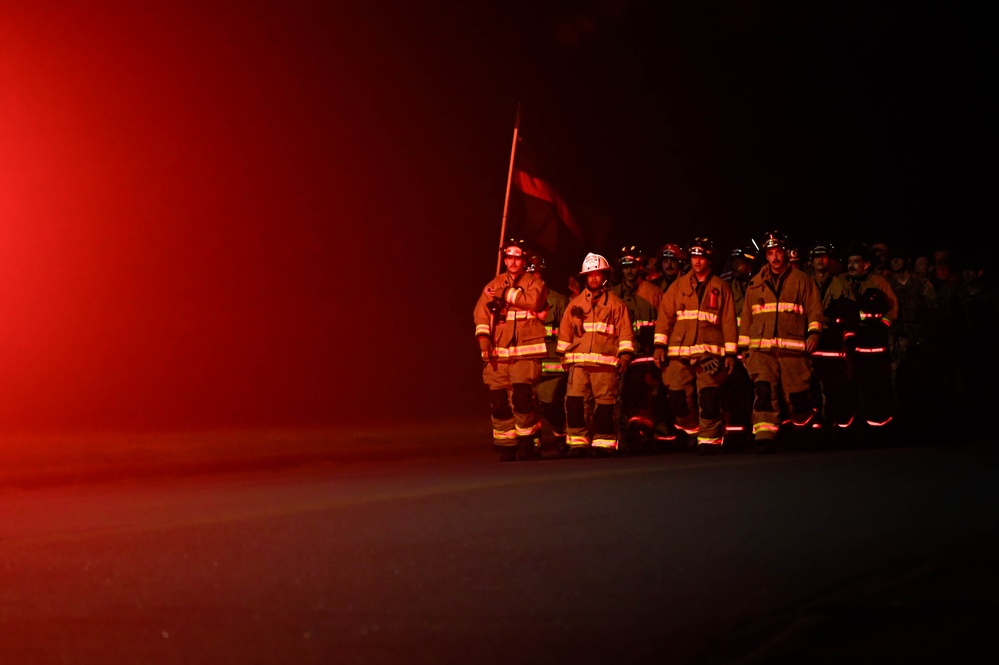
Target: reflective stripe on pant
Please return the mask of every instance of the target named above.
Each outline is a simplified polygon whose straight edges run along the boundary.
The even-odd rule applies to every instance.
[[[516,445],[517,437],[532,435],[540,430],[541,425],[535,392],[535,387],[541,376],[541,359],[521,359],[507,362],[485,363],[483,370],[483,381],[489,388],[491,393],[501,390],[505,393],[505,404],[493,403],[491,416],[494,443],[498,445]]]
[[[670,391],[683,392],[687,409],[673,409],[677,426],[689,433],[697,432],[698,440],[716,442],[724,437],[725,429],[720,392],[727,377],[724,366],[714,375],[702,370],[697,360],[686,361],[672,359],[663,372],[663,381]],[[709,392],[707,402],[702,404],[703,390],[719,390],[718,399],[712,402],[713,398]]]
[[[597,411],[597,405],[603,405],[602,412],[606,413],[608,408],[613,409],[617,400],[619,389],[619,376],[616,367],[595,367],[574,365],[569,368],[567,391],[567,424],[566,429],[570,444],[583,445],[591,443],[596,440],[606,447],[616,447],[618,439],[613,415],[609,418],[593,418]],[[582,418],[568,410],[569,400],[578,400],[582,402]]]
[[[810,392],[812,373],[811,359],[805,356],[783,352],[768,352],[753,350],[746,362],[746,368],[756,388],[752,416],[753,432],[758,440],[775,439],[780,423],[780,402],[782,397],[788,409],[792,408],[792,395]],[[793,417],[808,418],[812,416],[810,408],[807,413],[789,414]],[[801,397],[793,400],[801,404]]]

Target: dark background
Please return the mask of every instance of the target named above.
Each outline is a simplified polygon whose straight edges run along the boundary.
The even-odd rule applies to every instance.
[[[974,245],[991,236],[983,162],[991,156],[986,136],[985,20],[960,4],[813,3],[785,8],[765,2],[669,3],[635,0],[548,3],[382,2],[179,2],[152,5],[101,1],[44,3],[0,10],[0,327],[0,429],[175,429],[215,426],[328,426],[363,421],[402,421],[487,412],[470,312],[481,287],[494,274],[515,110],[523,104],[522,136],[548,161],[549,175],[569,203],[600,211],[615,223],[606,251],[633,241],[651,247],[707,233],[724,245],[742,245],[772,226],[799,237]]]

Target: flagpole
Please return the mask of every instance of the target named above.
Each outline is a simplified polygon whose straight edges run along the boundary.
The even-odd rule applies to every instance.
[[[512,181],[512,175],[514,168],[516,150],[518,138],[521,106],[518,101],[513,137],[506,189],[504,203],[499,243],[501,247],[505,239],[510,190]],[[496,277],[500,274],[502,265],[502,252],[497,255]]]

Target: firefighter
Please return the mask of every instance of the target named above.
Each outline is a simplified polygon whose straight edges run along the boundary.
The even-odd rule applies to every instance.
[[[854,341],[852,354],[855,371],[855,382],[860,412],[867,426],[878,429],[886,427],[894,419],[896,404],[892,382],[891,357],[889,346],[890,328],[897,317],[898,309],[897,298],[889,282],[876,267],[878,258],[868,247],[860,243],[851,243],[847,250],[847,262],[848,276],[860,310],[860,322]]]
[[[488,282],[478,299],[473,312],[475,331],[483,364],[483,381],[489,387],[493,441],[501,461],[529,460],[541,457],[538,442],[541,423],[535,387],[541,377],[542,361],[546,356],[544,313],[547,308],[548,289],[540,274],[527,272],[529,257],[523,240],[509,239],[500,247],[505,271]]]
[[[645,256],[643,251],[635,245],[626,245],[619,250],[616,262],[621,274],[621,281],[610,290],[626,304],[633,325],[636,356],[622,379],[620,397],[620,424],[624,434],[620,444],[633,452],[652,452],[656,421],[663,418],[655,406],[665,397],[659,371],[653,361],[653,339],[658,308],[664,292],[644,279]]]
[[[580,273],[583,291],[571,300],[559,326],[557,350],[562,356],[568,375],[567,396],[565,402],[568,453],[573,456],[590,454],[593,450],[616,451],[619,445],[616,409],[620,380],[634,355],[634,335],[631,321],[625,303],[609,290],[611,267],[603,256],[591,252],[584,259]]]
[[[685,272],[688,267],[687,261],[687,257],[683,249],[679,244],[673,242],[664,244],[660,251],[661,273],[662,277],[658,284],[660,288],[664,293],[677,277]]]
[[[806,273],[790,267],[787,241],[780,231],[775,230],[765,233],[759,246],[764,250],[767,263],[752,279],[746,293],[740,325],[739,344],[746,354],[746,367],[754,384],[753,429],[756,452],[776,452],[782,412],[786,412],[792,426],[800,430],[811,425],[814,415],[811,393],[812,368],[810,355],[817,347],[823,317],[821,301],[814,283]]]
[[[564,452],[565,442],[565,416],[566,372],[556,351],[558,335],[558,328],[568,304],[569,297],[549,287],[546,309],[544,313],[545,337],[547,356],[542,362],[542,370],[541,377],[536,389],[540,405],[541,415],[550,428],[556,449],[560,452]],[[544,257],[536,253],[530,255],[529,273],[537,274],[543,277],[546,270],[546,263]]]
[[[723,388],[727,418],[726,431],[726,447],[738,451],[745,451],[749,446],[752,424],[752,409],[754,394],[753,384],[746,369],[743,354],[738,354],[732,371],[726,380]],[[738,326],[747,287],[755,271],[758,251],[754,248],[743,247],[734,249],[729,255],[728,268],[721,276],[726,280],[731,288]]]
[[[816,241],[809,249],[811,276],[819,292],[824,314],[823,327],[816,350],[812,353],[813,371],[813,397],[819,416],[817,422],[826,438],[830,440],[847,436],[852,425],[856,412],[852,382],[853,365],[847,351],[849,342],[855,333],[859,324],[859,311],[854,293],[849,282],[845,276],[833,273],[833,258],[836,252],[835,247],[827,241]]]
[[[909,422],[920,422],[920,413],[929,413],[934,405],[927,397],[932,394],[936,381],[930,381],[936,362],[929,353],[929,338],[932,321],[937,309],[936,291],[928,277],[914,271],[914,254],[904,245],[898,244],[889,248],[889,261],[891,272],[889,283],[898,300],[898,314],[890,329],[890,350],[892,358],[892,377],[900,419]]]
[[[728,283],[712,272],[713,240],[698,236],[689,242],[686,252],[691,266],[689,271],[674,281],[665,293],[659,308],[656,325],[654,357],[661,370],[670,406],[678,427],[692,439],[696,438],[696,449],[699,454],[721,452],[725,436],[723,385],[734,368],[738,344],[738,334],[733,296]]]

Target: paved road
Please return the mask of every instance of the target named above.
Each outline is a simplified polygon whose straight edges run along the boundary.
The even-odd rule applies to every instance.
[[[991,447],[923,447],[702,458],[680,453],[619,459],[550,459],[535,463],[500,464],[482,447],[442,445],[440,455],[424,440],[417,454],[373,454],[373,438],[359,454],[297,456],[285,445],[285,462],[266,469],[262,447],[247,453],[258,462],[218,466],[219,454],[198,473],[189,463],[158,477],[151,472],[107,475],[92,481],[7,484],[0,492],[0,663],[552,663],[840,662],[863,655],[971,656],[998,615],[996,600],[997,455]],[[231,446],[201,441],[202,448],[218,452]],[[427,441],[459,440],[443,431]]]

